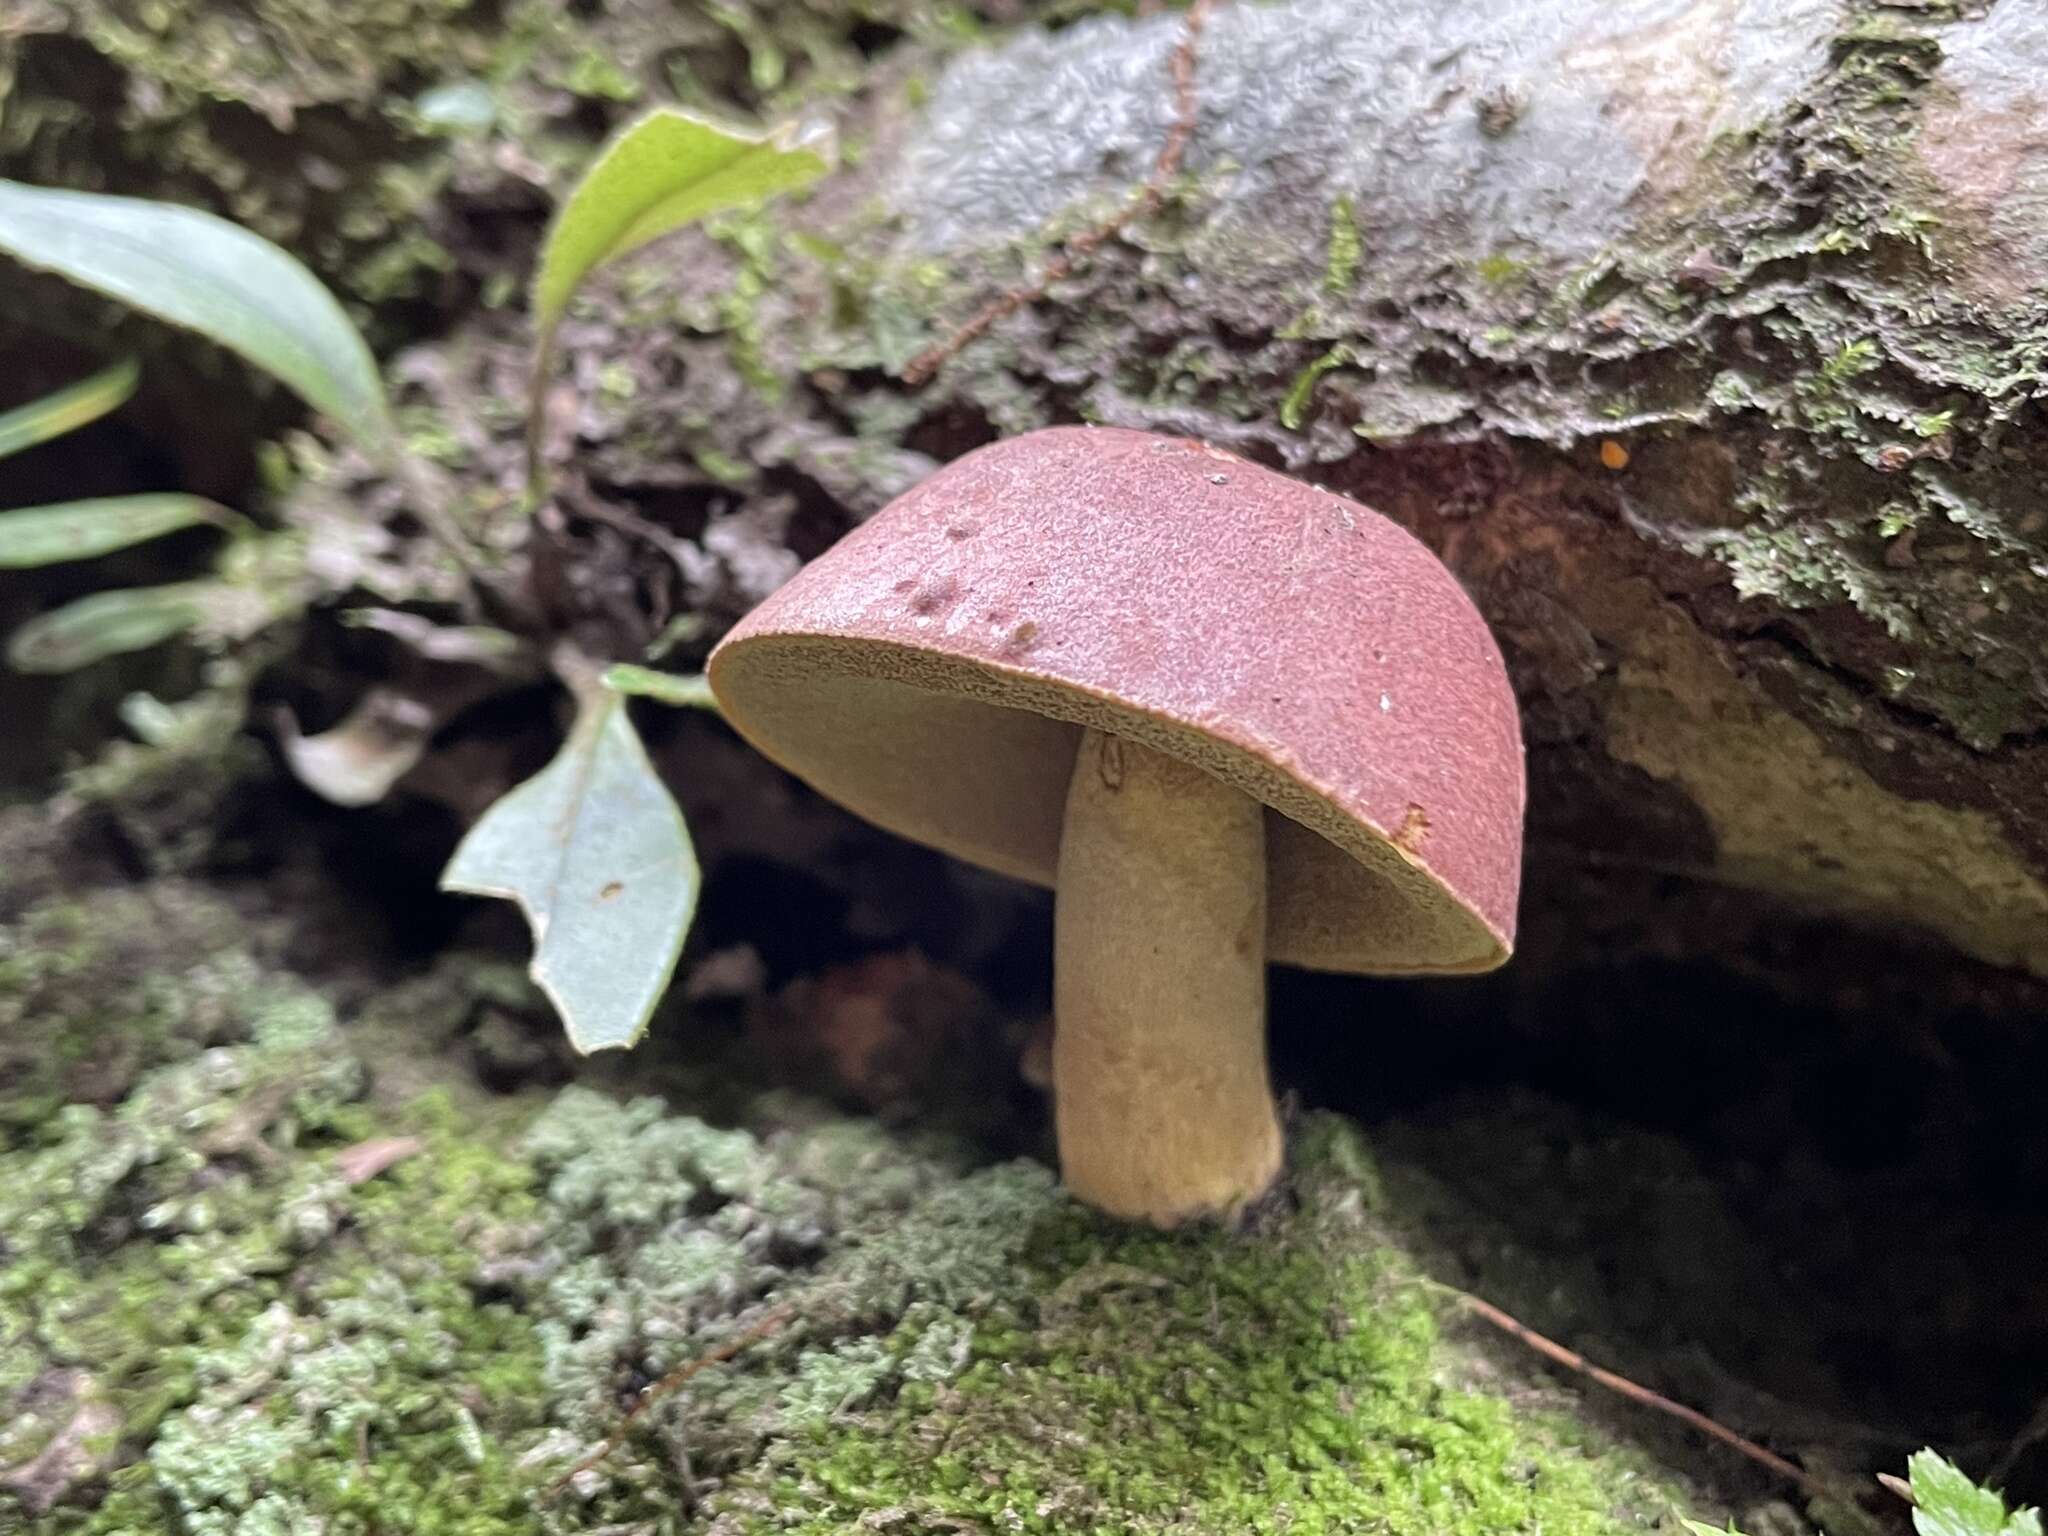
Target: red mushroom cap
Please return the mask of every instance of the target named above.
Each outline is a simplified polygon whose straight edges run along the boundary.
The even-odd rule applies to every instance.
[[[1468,596],[1424,544],[1368,508],[1195,442],[1117,429],[1053,428],[968,453],[890,504],[754,610],[712,654],[708,676],[731,724],[763,754],[878,826],[1041,886],[1054,884],[1063,808],[1081,727],[1091,726],[1198,764],[1268,807],[1269,958],[1312,968],[1382,974],[1480,971],[1502,963],[1513,945],[1526,785],[1517,709],[1498,648]]]

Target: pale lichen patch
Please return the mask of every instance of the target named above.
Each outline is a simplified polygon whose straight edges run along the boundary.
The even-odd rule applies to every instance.
[[[1606,746],[1615,757],[1680,786],[1708,818],[1717,842],[1714,871],[1720,878],[1866,917],[1918,923],[1979,958],[2048,975],[2048,892],[1993,818],[1979,811],[1906,798],[1886,790],[1703,646],[1688,625],[1669,616],[1644,620],[1633,652],[1623,660],[1606,717]]]

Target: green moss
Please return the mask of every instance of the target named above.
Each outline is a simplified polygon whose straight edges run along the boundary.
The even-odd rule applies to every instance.
[[[1475,265],[1474,270],[1480,281],[1490,287],[1504,287],[1521,281],[1530,275],[1532,268],[1528,261],[1497,252],[1480,259]]]
[[[1340,344],[1329,349],[1313,361],[1296,376],[1282,400],[1279,409],[1280,422],[1290,430],[1298,430],[1303,423],[1317,384],[1326,373],[1352,362],[1353,354],[1349,347]]]
[[[538,1426],[540,1346],[525,1314],[477,1293],[477,1271],[500,1237],[537,1213],[531,1166],[505,1151],[512,1119],[463,1111],[437,1093],[380,1114],[361,1101],[367,1077],[323,999],[251,958],[235,914],[170,881],[145,890],[101,892],[37,906],[0,934],[0,994],[52,1044],[93,1042],[129,1067],[101,1080],[108,1107],[76,1103],[36,1117],[37,1094],[8,1098],[23,1134],[0,1162],[0,1407],[8,1407],[0,1467],[14,1467],[59,1441],[81,1401],[104,1417],[71,1469],[80,1487],[105,1478],[103,1500],[65,1503],[32,1521],[0,1491],[0,1524],[37,1533],[289,1530],[316,1519],[332,1532],[370,1532],[403,1510],[406,1529],[464,1533],[531,1528],[524,1486],[513,1479],[507,1438]],[[412,1135],[418,1148],[370,1181],[351,1186],[332,1156],[339,1148],[372,1135]]]
[[[805,0],[746,0],[653,7],[617,0],[568,7],[555,0],[334,0],[246,0],[228,9],[204,0],[84,0],[51,8],[48,24],[0,38],[0,172],[28,179],[202,202],[293,250],[334,286],[397,323],[450,272],[502,273],[499,254],[443,240],[451,199],[492,207],[538,172],[553,186],[587,158],[598,133],[647,99],[677,99],[701,111],[778,117],[813,99],[858,88],[870,28],[895,31],[934,47],[959,48],[979,35],[979,17],[963,7],[894,0],[822,8]]]
[[[241,1037],[249,1026],[239,1000],[252,975],[251,962],[232,947],[239,926],[231,909],[195,888],[168,880],[148,891],[117,891],[94,896],[52,895],[30,905],[14,924],[0,930],[0,1150],[57,1139],[52,1116],[66,1103],[78,1111],[124,1097],[143,1073],[186,1059],[205,1047]]]
[[[82,1403],[100,1417],[48,1512],[0,1500],[0,1524],[38,1536],[322,1530],[333,1536],[502,1536],[534,1530],[542,1490],[608,1435],[640,1389],[724,1342],[741,1347],[655,1408],[550,1508],[555,1530],[837,1531],[886,1513],[1020,1530],[1599,1531],[1638,1527],[1664,1507],[1655,1479],[1498,1398],[1452,1385],[1473,1375],[1388,1235],[1374,1160],[1352,1126],[1312,1116],[1296,1139],[1296,1209],[1267,1216],[1256,1235],[1135,1233],[1082,1212],[1036,1162],[970,1168],[966,1151],[772,1096],[753,1101],[763,1134],[573,1087],[547,1101],[487,1098],[403,1048],[435,1045],[476,1002],[511,999],[494,969],[456,962],[389,994],[348,1027],[316,993],[251,956],[229,916],[165,881],[145,893],[96,893],[41,905],[0,934],[0,995],[56,1000],[100,1041],[116,1040],[145,1000],[156,1052],[98,1106],[72,1103],[32,1121],[0,1159],[0,1470],[61,1444]],[[395,1159],[351,1180],[343,1150],[387,1137]],[[361,1050],[375,1051],[386,1083],[430,1085],[368,1098]],[[168,935],[136,919],[153,906],[186,914]],[[771,1306],[782,1325],[752,1338]]]
[[[421,1148],[369,1183],[350,1189],[321,1158],[250,1194],[246,1209],[225,1220],[229,1236],[267,1239],[207,1250],[200,1265],[181,1261],[179,1248],[131,1244],[109,1274],[78,1292],[92,1314],[73,1348],[114,1391],[126,1436],[147,1454],[116,1472],[98,1510],[60,1512],[31,1530],[117,1536],[161,1529],[168,1510],[191,1532],[306,1528],[309,1520],[338,1535],[396,1529],[466,1536],[531,1529],[530,1487],[514,1470],[512,1446],[539,1427],[541,1351],[531,1322],[516,1308],[478,1296],[476,1272],[502,1233],[535,1214],[531,1171],[480,1126],[455,1124],[445,1102],[430,1096],[404,1109],[387,1128],[417,1134]],[[71,1352],[44,1329],[51,1353]]]
[[[828,1532],[885,1508],[912,1525],[1030,1531],[1586,1532],[1649,1527],[1667,1512],[1664,1493],[1629,1466],[1522,1420],[1502,1400],[1443,1387],[1445,1356],[1426,1294],[1396,1257],[1331,1217],[1348,1182],[1322,1164],[1322,1195],[1302,1218],[1252,1239],[1211,1232],[1169,1237],[1112,1228],[1061,1202],[1041,1210],[1025,1245],[993,1280],[961,1368],[942,1389],[908,1382],[886,1410],[843,1413],[831,1428],[795,1437],[712,1502],[739,1530]],[[1358,1167],[1355,1142],[1318,1125],[1312,1158]]]
[[[719,1481],[698,1516],[723,1531],[836,1531],[887,1515],[941,1529],[956,1521],[1014,1530],[1617,1530],[1650,1523],[1666,1510],[1665,1492],[1636,1466],[1484,1397],[1443,1385],[1464,1368],[1436,1331],[1429,1299],[1369,1215],[1382,1196],[1365,1146],[1343,1122],[1318,1117],[1301,1138],[1303,1210],[1256,1236],[1134,1234],[1069,1204],[1041,1166],[1016,1162],[945,1181],[867,1126],[807,1131],[776,1151],[744,1138],[723,1143],[747,1167],[762,1157],[806,1193],[773,1218],[746,1193],[703,1220],[748,1248],[821,1221],[832,1253],[821,1266],[777,1274],[738,1262],[725,1276],[740,1296],[759,1289],[792,1309],[785,1330],[689,1383],[659,1422],[577,1481],[588,1524],[653,1520],[674,1506],[663,1468],[681,1459]],[[677,1213],[701,1205],[702,1151],[723,1135],[643,1101],[626,1107],[570,1089],[531,1135],[549,1205],[601,1216],[559,1229],[566,1249],[545,1303],[553,1418],[598,1432],[621,1359],[669,1370],[703,1347],[648,1334],[645,1320],[706,1307],[730,1251],[677,1240]],[[558,1466],[585,1442],[560,1436],[543,1443]]]
[[[1323,287],[1330,293],[1348,292],[1356,277],[1363,250],[1362,238],[1357,225],[1353,199],[1347,195],[1337,199],[1331,206],[1331,222]]]

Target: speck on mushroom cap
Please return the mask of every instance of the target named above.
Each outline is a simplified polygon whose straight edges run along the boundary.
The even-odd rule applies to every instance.
[[[1312,968],[1384,974],[1479,971],[1502,963],[1513,944],[1525,787],[1517,709],[1496,644],[1456,580],[1418,540],[1371,510],[1199,443],[1116,429],[1052,428],[982,448],[943,468],[851,533],[750,614],[712,654],[708,675],[730,722],[763,754],[877,825],[1008,875],[1052,886],[1067,788],[1081,728],[1089,725],[1198,764],[1269,807],[1269,958]]]

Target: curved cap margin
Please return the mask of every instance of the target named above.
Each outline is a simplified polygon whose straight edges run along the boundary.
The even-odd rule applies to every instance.
[[[729,721],[763,754],[875,824],[1008,875],[1052,886],[1066,789],[1081,728],[1089,725],[1195,762],[1269,807],[1269,958],[1312,968],[1378,974],[1485,971],[1505,960],[1513,945],[1526,785],[1517,709],[1497,646],[1468,596],[1424,544],[1368,508],[1196,442],[1116,429],[1055,427],[968,453],[883,509],[758,607],[715,650],[707,671]]]

